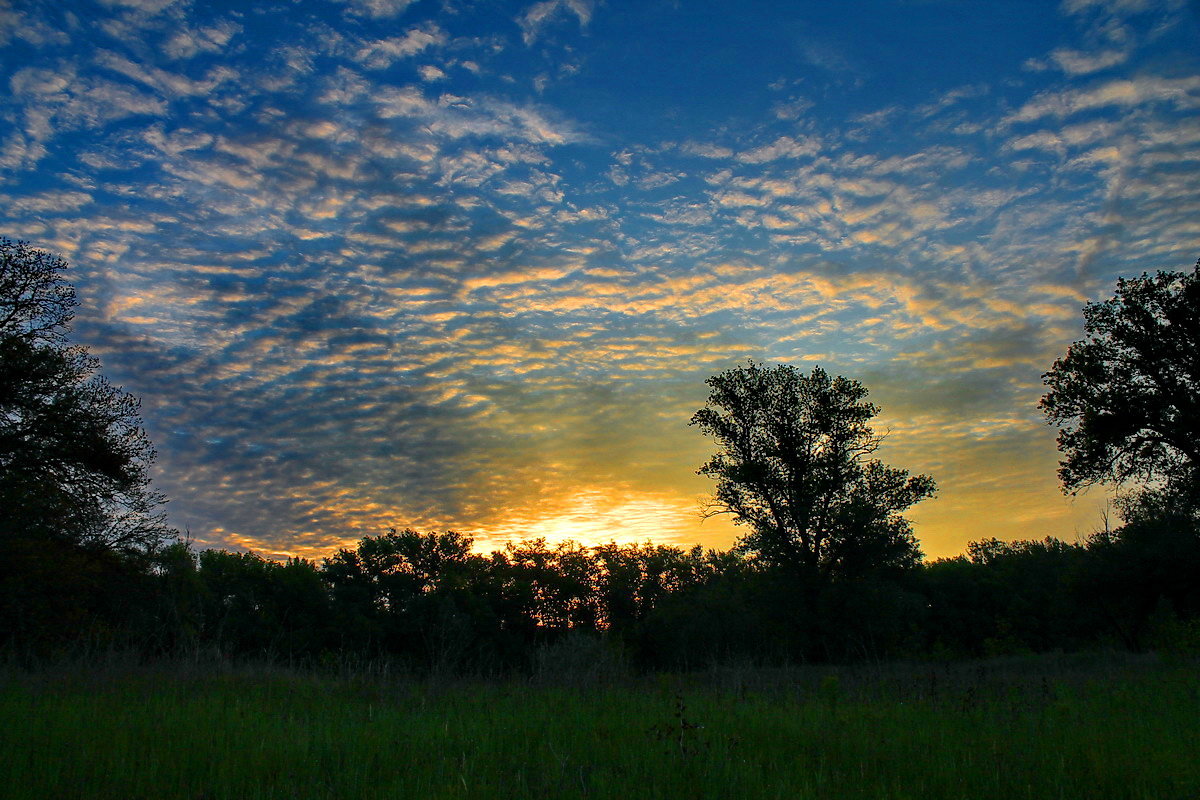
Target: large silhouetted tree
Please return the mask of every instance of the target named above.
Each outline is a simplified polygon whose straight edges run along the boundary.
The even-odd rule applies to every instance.
[[[1115,296],[1103,302],[1088,303],[1084,310],[1084,339],[1072,344],[1063,358],[1057,360],[1043,379],[1049,390],[1039,403],[1051,423],[1060,427],[1058,444],[1063,456],[1058,473],[1065,491],[1073,492],[1096,483],[1126,484],[1137,481],[1180,498],[1200,499],[1200,264],[1190,272],[1161,271],[1156,274],[1118,280]]]
[[[882,439],[868,425],[879,409],[865,400],[868,391],[860,382],[830,375],[817,366],[807,375],[791,365],[764,366],[752,362],[708,378],[710,393],[706,406],[694,414],[691,423],[715,439],[721,449],[698,470],[717,481],[713,511],[732,514],[735,522],[750,527],[742,543],[771,563],[793,570],[811,582],[857,577],[881,568],[904,568],[918,564],[920,553],[909,524],[900,513],[935,492],[934,480],[885,465],[873,457]]]
[[[172,536],[159,510],[163,498],[150,489],[148,471],[155,454],[140,424],[138,400],[97,375],[98,362],[82,348],[66,346],[65,337],[77,302],[74,290],[62,274],[67,265],[58,257],[0,237],[0,508],[0,533],[10,539],[62,541],[93,550],[123,554],[146,553]]]

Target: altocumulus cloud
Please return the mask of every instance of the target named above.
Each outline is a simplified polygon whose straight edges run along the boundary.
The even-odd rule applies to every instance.
[[[390,525],[467,529],[488,545],[528,534],[729,544],[730,526],[697,522],[697,499],[708,487],[692,473],[708,447],[685,423],[704,398],[703,378],[748,356],[823,367],[865,380],[885,412],[888,459],[936,475],[942,495],[915,512],[927,550],[940,555],[982,536],[1068,536],[1091,523],[1092,505],[1061,500],[1054,483],[1054,442],[1035,411],[1041,373],[1078,333],[1081,303],[1106,294],[1116,275],[1194,262],[1200,199],[1200,87],[1195,18],[1181,3],[1072,1],[1007,34],[1003,56],[964,72],[931,66],[923,82],[899,83],[899,63],[918,72],[929,54],[891,52],[852,26],[794,10],[769,25],[732,4],[705,17],[650,7],[628,15],[580,0],[453,5],[377,0],[234,6],[151,0],[81,2],[0,10],[1,73],[11,99],[0,112],[0,208],[5,232],[67,256],[85,301],[75,335],[102,356],[107,372],[144,400],[144,417],[160,453],[158,484],[172,497],[171,519],[204,543],[314,556]],[[671,91],[674,64],[691,59],[739,87],[728,109]],[[792,60],[772,58],[753,42],[793,30]],[[881,30],[917,23],[883,0],[871,5]]]

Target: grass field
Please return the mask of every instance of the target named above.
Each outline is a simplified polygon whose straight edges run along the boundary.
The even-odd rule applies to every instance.
[[[736,798],[997,798],[1138,798],[1176,800],[1200,797],[1200,674],[1193,663],[1165,665],[1151,659],[1047,657],[950,665],[894,665],[876,668],[773,670],[727,669],[687,675],[620,679],[587,688],[563,683],[411,681],[375,676],[324,676],[264,668],[184,665],[70,667],[4,671],[0,699],[0,796],[8,798],[205,798]]]

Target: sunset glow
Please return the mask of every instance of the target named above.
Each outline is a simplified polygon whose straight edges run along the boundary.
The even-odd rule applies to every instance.
[[[677,545],[688,542],[713,547],[726,547],[732,535],[731,525],[726,518],[704,519],[699,498],[690,503],[670,495],[633,494],[617,489],[584,491],[531,509],[519,509],[504,517],[503,524],[466,531],[476,536],[477,545],[489,549],[501,549],[504,544],[527,538],[544,538],[551,544],[572,541],[584,543],[606,543],[610,541]]]

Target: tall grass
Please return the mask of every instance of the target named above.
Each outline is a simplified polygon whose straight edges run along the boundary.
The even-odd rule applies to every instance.
[[[195,666],[6,671],[0,695],[0,798],[568,798],[1039,798],[1196,798],[1200,789],[1200,686],[1194,664],[1084,663],[1028,659],[950,667],[894,666],[855,670],[728,670],[696,675],[620,679],[592,688],[541,682],[414,682],[351,674],[332,676],[254,667],[209,671]]]

